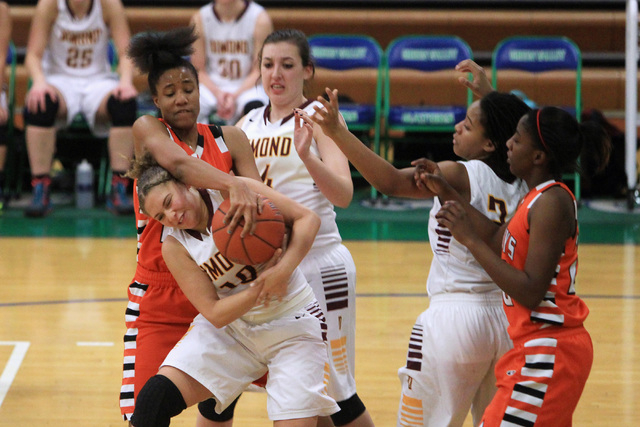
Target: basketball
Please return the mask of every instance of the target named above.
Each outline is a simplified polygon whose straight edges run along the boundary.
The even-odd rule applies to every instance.
[[[228,226],[223,221],[230,207],[230,202],[227,198],[219,207],[214,214],[211,227],[214,241],[221,254],[231,261],[239,264],[250,265],[260,264],[269,260],[277,249],[282,246],[285,230],[284,218],[275,204],[268,199],[264,199],[261,213],[256,216],[256,227],[253,235],[247,234],[244,238],[240,237],[245,222],[242,218],[232,234],[227,233]]]

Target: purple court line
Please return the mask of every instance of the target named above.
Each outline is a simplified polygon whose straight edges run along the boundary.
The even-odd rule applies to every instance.
[[[30,301],[16,302],[0,303],[0,308],[5,307],[33,306],[44,305],[78,304],[85,303],[125,302],[129,301],[125,298],[106,298],[102,299],[78,299],[66,300],[44,301]],[[426,293],[359,293],[355,296],[363,298],[378,298],[383,297],[400,298],[427,297]],[[581,294],[580,297],[587,299],[609,299],[632,300],[640,299],[640,295],[615,295]]]

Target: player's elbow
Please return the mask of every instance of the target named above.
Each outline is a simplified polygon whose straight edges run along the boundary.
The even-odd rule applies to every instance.
[[[525,307],[530,310],[535,310],[539,305],[542,300],[527,298],[522,298],[519,302]]]
[[[193,159],[188,156],[167,156],[163,162],[159,162],[163,168],[164,168],[174,177],[178,180],[184,182],[187,174],[190,169],[189,166],[189,161]]]
[[[530,310],[534,310],[539,307],[543,300],[546,293],[546,289],[542,290],[544,291],[529,292],[521,296],[518,300],[518,302]]]
[[[234,319],[226,318],[228,317],[222,315],[212,308],[206,312],[201,313],[212,325],[218,329],[220,329],[226,326],[231,323]]]
[[[352,190],[347,193],[340,195],[335,202],[334,205],[341,208],[347,208],[350,204],[353,198],[353,192]]]
[[[331,203],[335,206],[342,208],[347,208],[352,200],[354,191],[350,175],[347,179],[337,185],[335,189],[328,197]]]
[[[228,325],[232,321],[225,321],[221,319],[217,318],[208,318],[209,322],[215,327],[218,329],[220,329]]]
[[[308,225],[304,228],[314,235],[315,236],[319,230],[320,229],[321,221],[320,217],[314,212],[310,210],[308,210],[308,211],[305,216],[306,216]]]

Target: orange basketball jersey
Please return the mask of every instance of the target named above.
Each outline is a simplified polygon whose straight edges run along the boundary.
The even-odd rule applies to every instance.
[[[537,331],[544,330],[546,335],[552,335],[553,328],[569,328],[581,326],[589,313],[588,308],[582,299],[577,296],[575,290],[575,280],[578,263],[577,248],[578,230],[576,221],[575,235],[566,241],[564,249],[556,268],[556,273],[542,301],[536,309],[531,310],[518,303],[505,294],[503,299],[505,312],[509,321],[509,334],[514,342],[524,336],[533,337]],[[529,244],[529,227],[528,218],[529,210],[543,192],[554,186],[562,186],[573,198],[577,219],[577,207],[575,198],[569,189],[565,184],[554,181],[547,181],[534,188],[526,195],[509,223],[502,242],[502,259],[519,270],[524,270]]]
[[[139,265],[148,271],[161,272],[169,271],[162,257],[161,245],[165,237],[163,225],[158,222],[149,218],[140,212],[137,194],[137,182],[134,191],[134,198],[138,236],[137,260]],[[164,123],[174,142],[190,155],[201,159],[220,170],[227,173],[232,169],[232,157],[224,141],[221,128],[216,125],[197,124],[199,136],[195,152],[186,143],[182,142],[164,120],[158,119]]]

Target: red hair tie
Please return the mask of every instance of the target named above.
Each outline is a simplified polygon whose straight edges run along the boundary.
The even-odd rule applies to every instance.
[[[540,126],[540,117],[541,109],[539,109],[537,113],[537,129],[539,137],[540,140],[543,146],[546,151],[549,151],[547,146],[542,136]]]

